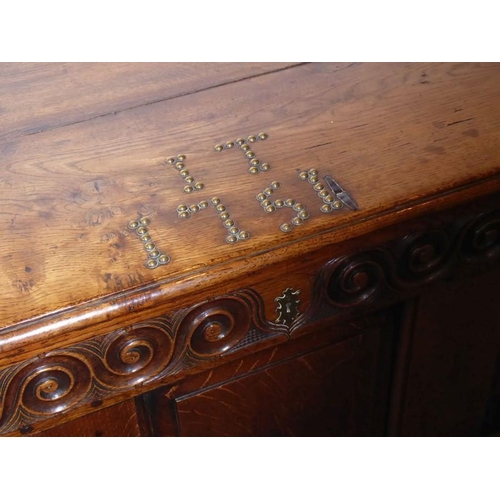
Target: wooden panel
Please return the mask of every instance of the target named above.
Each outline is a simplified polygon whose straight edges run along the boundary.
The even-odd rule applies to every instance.
[[[500,311],[498,300],[500,296],[500,268],[488,274],[445,286],[420,298],[413,329],[407,380],[407,386],[402,388],[404,403],[399,425],[399,433],[406,436],[476,436],[500,431]]]
[[[171,411],[175,411],[178,430],[181,436],[282,436],[379,435],[384,433],[384,420],[390,364],[387,360],[391,350],[391,329],[387,325],[384,330],[373,330],[344,341],[286,360],[254,370],[259,361],[254,361],[251,368],[253,372],[247,375],[241,374],[232,380],[221,384],[215,383],[220,377],[217,372],[232,372],[222,368],[209,373],[204,382],[197,386],[189,381],[165,392],[154,408],[160,432],[171,436],[175,431]],[[260,356],[261,360],[273,359],[276,349],[271,356],[265,353]],[[191,386],[194,392],[176,396]],[[246,366],[250,365],[251,360],[245,360]]]
[[[134,400],[130,399],[121,403],[70,421],[48,430],[34,435],[36,437],[137,437],[141,436],[140,428],[138,418],[135,409]]]
[[[414,215],[408,204],[500,173],[498,129],[500,125],[499,65],[425,64],[376,64],[358,65],[312,64],[281,71],[80,123],[3,143],[0,164],[0,222],[7,230],[0,242],[0,317],[3,328],[18,322],[131,289],[153,285],[155,293],[144,294],[124,307],[135,313],[155,301],[188,294],[201,283],[221,284],[231,277],[247,277],[257,270],[308,250],[311,235],[322,234],[311,243],[317,246],[362,234],[388,222]],[[298,170],[319,167],[320,174],[331,173],[357,200],[362,210],[322,214],[317,193],[297,177]],[[306,204],[312,217],[286,235],[278,226],[292,216],[289,208],[266,216],[254,197],[273,180],[281,182],[280,194]],[[193,215],[188,221],[177,218],[177,205],[194,202],[219,196],[238,226],[250,232],[251,238],[233,245],[225,244],[227,233],[212,208]],[[271,163],[272,171],[254,176],[246,174],[248,164],[239,151],[213,152],[214,143],[263,130],[270,133],[269,140],[259,142],[254,149],[262,160]],[[126,228],[128,221],[142,215],[151,217],[150,232],[159,249],[171,255],[171,263],[151,270],[145,268],[146,254],[136,235]],[[120,304],[119,296],[112,303],[95,303],[71,313],[70,324],[106,322]],[[184,183],[172,166],[163,163],[166,156],[187,153],[186,165],[194,177],[207,185],[199,194],[185,195],[182,190]],[[22,336],[39,336],[67,326],[43,321],[38,329],[32,323]],[[423,205],[426,210],[436,209],[443,201],[435,197]],[[3,339],[15,331],[4,329]],[[390,220],[379,215],[390,213]]]
[[[145,63],[138,64],[128,63],[108,64],[104,63],[1,63],[0,68],[0,141],[11,140],[18,135],[35,134],[72,123],[85,121],[107,114],[183,95],[289,67],[290,63]]]

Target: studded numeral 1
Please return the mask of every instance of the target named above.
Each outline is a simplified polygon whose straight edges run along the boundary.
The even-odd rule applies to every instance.
[[[259,140],[265,140],[269,137],[267,133],[260,133],[257,135],[251,135],[246,138],[238,138],[234,141],[229,141],[224,144],[218,144],[213,147],[216,152],[221,152],[225,150],[236,149],[240,149],[248,162],[248,172],[251,174],[257,174],[260,172],[265,172],[270,170],[270,167],[269,163],[262,163],[257,157],[251,146]]]
[[[301,203],[289,198],[285,200],[279,199],[272,201],[269,199],[281,185],[278,181],[272,181],[269,186],[256,196],[257,201],[259,201],[262,208],[266,213],[271,213],[282,208],[292,208],[296,213],[289,223],[284,223],[280,225],[280,230],[284,232],[290,232],[294,226],[302,225],[305,220],[309,218],[309,214],[307,211],[305,206]]]
[[[226,242],[231,244],[236,243],[239,241],[250,239],[250,233],[239,228],[231,217],[225,205],[223,205],[220,199],[214,196],[210,202],[205,200],[198,203],[199,204],[185,205],[179,205],[177,208],[178,217],[182,219],[186,219],[199,212],[212,206],[227,231]]]
[[[151,237],[148,227],[151,222],[149,218],[145,217],[138,220],[133,220],[128,223],[128,228],[134,230],[142,243],[144,248],[148,255],[145,266],[150,269],[154,269],[160,265],[164,265],[170,263],[170,257],[158,250]]]

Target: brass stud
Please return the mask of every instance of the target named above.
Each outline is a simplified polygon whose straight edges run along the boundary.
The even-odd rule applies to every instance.
[[[324,189],[320,191],[319,190],[318,195],[319,197],[324,198],[329,195],[329,194],[328,190]]]
[[[160,252],[157,250],[151,250],[153,251],[149,252],[149,256],[152,258],[158,258],[160,256]]]
[[[175,168],[179,170],[181,170],[185,168],[185,164],[181,162],[177,163],[176,162]]]
[[[229,218],[230,216],[231,215],[227,212],[222,212],[220,213],[219,214],[219,218],[223,220],[225,220]]]
[[[240,239],[244,240],[249,238],[250,237],[250,233],[247,231],[243,231],[245,230],[241,231],[240,231],[238,235],[239,239]]]
[[[194,190],[192,186],[188,185],[183,188],[183,191],[188,194],[193,192],[193,190]]]
[[[254,166],[259,164],[260,162],[261,161],[255,158],[251,160],[250,163],[251,165],[255,165]]]
[[[271,201],[266,199],[267,200],[265,200],[261,202],[261,206],[264,208],[268,207],[272,205],[272,202]]]
[[[303,171],[298,174],[299,179],[305,181],[307,180],[309,176],[308,172]]]
[[[331,194],[328,194],[328,195],[324,197],[324,201],[327,203],[333,203],[335,199]]]
[[[290,198],[285,201],[285,205],[288,207],[293,207],[295,205],[295,201],[292,199]]]
[[[265,140],[268,138],[268,134],[264,133],[259,133],[258,137],[260,138],[258,139]]]
[[[184,161],[186,158],[186,156],[182,154],[177,156],[177,161]]]
[[[310,169],[308,172],[308,174],[312,176],[316,176],[318,175],[318,171],[315,169]]]
[[[200,209],[206,209],[209,205],[209,203],[208,202],[204,200],[205,201],[201,201],[198,205]]]
[[[259,172],[259,168],[255,166],[251,166],[248,170],[249,173],[252,174],[258,174]]]
[[[170,157],[166,159],[165,162],[166,163],[172,164],[175,163],[175,159],[174,157]]]
[[[288,223],[284,223],[280,225],[280,230],[284,232],[290,232],[292,229],[292,225]]]
[[[146,251],[150,252],[154,250],[155,250],[156,247],[154,243],[150,242],[149,242],[145,244],[144,247]]]
[[[277,208],[281,208],[285,206],[285,204],[283,200],[279,199],[277,200],[275,200],[274,205]]]
[[[333,201],[332,207],[333,205],[333,208],[337,209],[341,209],[343,207],[343,203],[339,200],[338,200],[334,202]]]
[[[276,208],[273,204],[271,205],[270,205],[264,208],[267,213],[271,213],[275,211],[276,209]]]
[[[234,142],[230,141],[225,144],[226,149],[230,149],[234,147]]]
[[[257,138],[255,136],[251,135],[252,136],[248,136],[247,140],[251,143],[252,143],[256,142]]]
[[[151,219],[147,217],[144,217],[139,220],[140,224],[146,226],[151,224]]]
[[[271,167],[270,166],[268,163],[263,163],[260,167],[261,171],[269,171]]]
[[[190,176],[188,176],[184,178],[184,181],[189,184],[195,183],[194,182],[194,178]]]
[[[143,235],[147,233],[148,231],[146,227],[141,226],[136,229],[136,233],[139,235]]]
[[[227,209],[226,208],[224,205],[220,204],[216,206],[215,209],[218,212],[223,212]]]
[[[145,235],[140,236],[140,240],[144,243],[147,243],[152,241],[152,237],[148,234],[150,233],[143,234]]]
[[[329,204],[323,204],[320,208],[321,211],[325,213],[331,212],[332,210],[332,206]]]
[[[131,229],[135,229],[139,227],[139,222],[135,220],[134,221],[130,221],[128,224],[128,227]]]
[[[167,264],[170,262],[170,258],[169,256],[165,254],[161,254],[158,258],[157,260],[159,264]]]
[[[179,173],[182,177],[186,177],[189,176],[189,171],[186,169],[182,170],[180,170]]]
[[[320,183],[316,183],[313,187],[314,190],[319,191],[324,190],[324,185]]]
[[[158,261],[155,259],[148,259],[146,262],[146,267],[153,269],[157,267],[158,265]]]
[[[177,207],[177,211],[180,212],[187,211],[188,207],[185,205],[180,205]]]
[[[273,194],[274,194],[274,190],[272,188],[268,187],[269,188],[264,189],[263,193],[267,196],[269,196]]]
[[[226,242],[229,243],[236,243],[238,240],[237,236],[233,235],[228,235],[226,239]]]
[[[231,219],[226,219],[225,221],[224,219],[223,225],[228,228],[232,227],[233,225],[234,227],[234,221]]]
[[[246,143],[245,139],[241,138],[239,138],[235,141],[236,143],[237,144],[241,146]]]
[[[232,234],[238,234],[239,232],[239,228],[235,226],[233,226],[229,229],[229,233]]]
[[[211,202],[213,205],[217,205],[220,204],[221,200],[219,198],[215,197],[213,198],[212,198]]]
[[[297,214],[300,218],[305,220],[305,219],[309,218],[310,214],[305,210],[302,210]]]
[[[219,144],[215,146],[214,149],[217,152],[221,152],[223,150],[223,146]]]
[[[178,213],[178,217],[182,219],[185,219],[190,217],[190,213],[186,211],[183,211]]]
[[[267,196],[263,193],[259,193],[256,197],[256,199],[260,202],[261,202],[267,199]]]
[[[249,150],[250,151],[246,151],[245,156],[248,158],[253,158],[255,157],[255,153],[254,152]]]
[[[270,184],[270,188],[275,189],[275,190],[279,188],[280,187],[280,183],[278,181],[274,181]]]
[[[189,211],[192,213],[197,213],[200,209],[198,205],[192,205],[190,206],[189,207]]]
[[[316,176],[312,175],[311,174],[308,178],[309,183],[314,184],[316,184],[318,182],[319,178]]]
[[[250,146],[246,144],[242,144],[244,145],[241,145],[241,150],[244,151],[245,151],[245,152],[250,150]]]
[[[291,220],[292,224],[297,225],[301,225],[303,222],[303,220],[299,217],[295,217]]]
[[[295,203],[293,207],[294,210],[298,212],[299,212],[305,208],[303,204],[299,203]]]
[[[200,190],[204,188],[204,184],[202,182],[198,182],[196,183],[195,184],[195,189]]]

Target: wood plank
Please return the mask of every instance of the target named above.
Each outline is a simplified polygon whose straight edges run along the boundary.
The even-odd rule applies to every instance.
[[[145,310],[168,300],[171,308],[177,298],[231,279],[240,287],[248,283],[252,273],[314,247],[363,234],[383,225],[414,216],[422,206],[427,211],[439,209],[446,201],[439,194],[476,184],[474,195],[492,188],[482,187],[480,182],[499,176],[500,64],[367,64],[357,65],[320,63],[300,66],[111,115],[33,135],[13,139],[0,145],[0,221],[4,230],[0,245],[0,326],[0,351],[16,338],[21,341],[98,324],[119,316],[123,322],[139,319]],[[362,210],[323,214],[316,192],[296,175],[299,171],[318,167],[321,176],[329,172],[355,197]],[[292,209],[265,215],[254,196],[276,179],[283,185],[276,194],[305,203],[312,217],[287,235],[279,230],[280,223],[291,220]],[[178,219],[176,209],[181,203],[192,204],[218,195],[239,227],[250,232],[251,238],[232,245],[225,243],[227,232],[211,207],[185,220]],[[254,145],[260,160],[271,163],[271,172],[247,175],[248,164],[240,151],[213,152],[214,143],[263,131],[269,133],[269,139]],[[150,232],[158,248],[171,256],[170,264],[151,270],[144,267],[146,255],[136,235],[126,225],[143,214],[151,218]],[[198,193],[183,194],[184,182],[164,158],[181,153],[187,154],[186,167],[206,187]],[[17,327],[17,322],[72,307],[59,320],[54,315]],[[467,197],[458,193],[455,203]]]
[[[118,404],[67,422],[42,432],[32,435],[35,437],[141,437],[141,432],[140,427],[134,404],[134,400],[131,399]]]
[[[289,67],[292,63],[115,63],[1,63],[0,70],[0,142],[25,134],[34,134],[72,123],[86,121],[96,117],[163,100],[263,74]]]

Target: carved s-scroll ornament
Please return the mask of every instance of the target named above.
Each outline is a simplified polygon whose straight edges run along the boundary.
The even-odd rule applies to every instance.
[[[500,211],[493,211],[495,212],[485,214],[481,216],[468,226],[466,231],[463,236],[461,250],[461,256],[463,260],[470,262],[480,260],[500,258]]]
[[[66,412],[84,405],[90,405],[132,389],[138,389],[159,380],[168,380],[168,376],[275,335],[284,335],[283,327],[269,322],[265,319],[262,298],[253,290],[242,290],[232,294],[206,301],[186,310],[173,311],[170,315],[150,320],[62,349],[52,351],[43,356],[3,369],[0,373],[0,433],[4,434],[35,425],[55,414]]]
[[[177,330],[178,334],[188,339],[188,345],[192,354],[201,357],[211,356],[222,353],[233,347],[241,341],[250,328],[251,322],[251,311],[247,303],[236,295],[213,300],[195,307],[188,312],[179,323]]]

